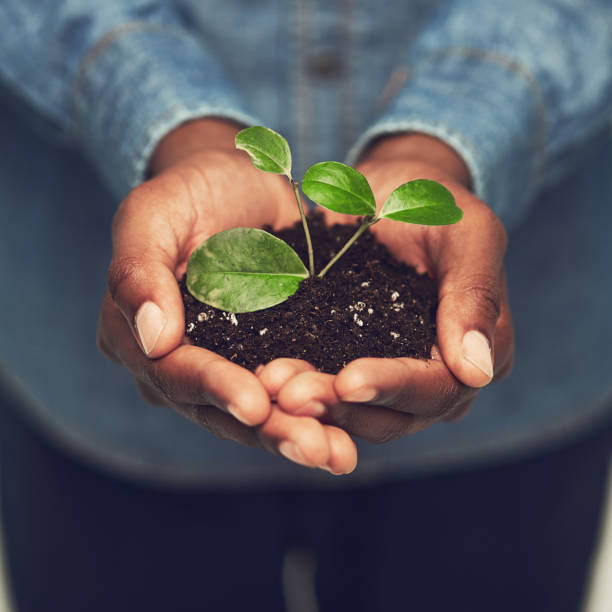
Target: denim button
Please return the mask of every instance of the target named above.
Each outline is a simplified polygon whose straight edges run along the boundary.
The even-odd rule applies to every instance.
[[[342,73],[343,69],[343,65],[341,57],[336,53],[330,50],[322,50],[312,54],[306,58],[306,70],[309,75],[316,79],[323,80],[328,80],[339,77]]]

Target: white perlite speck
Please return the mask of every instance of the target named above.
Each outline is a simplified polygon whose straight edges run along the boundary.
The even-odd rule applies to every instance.
[[[199,313],[197,318],[198,320],[198,322],[203,322],[208,320],[208,314],[204,312],[200,312],[202,313]]]
[[[369,315],[370,313],[370,315],[374,313],[374,310],[372,308],[368,308],[367,311]]]
[[[394,290],[391,294],[391,301],[394,302],[399,298],[399,292],[395,291]]]
[[[369,287],[369,282],[365,281],[360,284],[360,286],[364,288]]]
[[[363,311],[365,309],[366,305],[364,302],[360,301],[358,301],[354,306],[355,310],[359,311]]]
[[[361,327],[363,326],[363,322],[358,316],[356,312],[353,316],[353,319],[356,324]]]
[[[262,336],[268,332],[268,328],[264,328],[259,330],[259,335]]]
[[[222,315],[223,318],[228,321],[233,325],[238,326],[238,320],[235,313],[224,312]]]
[[[398,339],[400,336],[400,334],[394,331],[391,331],[390,334],[393,338],[394,339]]]
[[[190,322],[188,325],[186,330],[187,332],[188,333],[192,332],[195,326],[193,322]]]

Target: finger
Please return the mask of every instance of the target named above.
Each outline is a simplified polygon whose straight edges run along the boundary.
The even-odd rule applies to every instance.
[[[264,424],[255,428],[246,426],[227,414],[211,406],[183,405],[175,405],[171,407],[184,417],[207,430],[220,439],[231,440],[244,445],[256,447],[271,453],[280,455],[297,464],[312,468],[328,466],[330,459],[330,439],[324,426],[314,419],[307,417],[297,417],[284,413],[276,408],[272,409],[270,416]],[[333,468],[340,472],[344,469],[349,470],[354,462],[354,444],[350,438],[332,435],[334,448]]]
[[[334,382],[337,377],[317,372],[304,372],[289,380],[280,391],[278,397],[278,405],[285,411],[295,414],[306,414],[314,406],[322,406],[321,411],[315,408],[316,415],[326,424],[334,425],[349,434],[354,435],[375,443],[384,443],[405,435],[411,434],[430,426],[436,420],[437,416],[433,418],[400,412],[380,406],[374,406],[363,403],[354,403],[342,401],[336,391]],[[394,360],[371,360],[375,361],[396,361]]]
[[[324,429],[326,433],[329,445],[330,452],[327,464],[323,468],[335,475],[352,473],[357,465],[357,449],[355,444],[348,434],[343,430],[337,427],[325,424]]]
[[[278,358],[259,368],[255,372],[272,400],[278,397],[278,393],[283,385],[289,380],[298,374],[304,372],[314,370],[314,366],[303,360],[287,358]]]
[[[382,359],[364,358],[349,363],[334,379],[334,389],[339,399],[344,402],[355,402],[387,407],[393,410],[433,419],[440,418],[471,397],[475,396],[476,391],[460,383],[449,370],[444,362],[436,360],[427,361],[408,358]]]
[[[159,359],[148,359],[139,348],[125,320],[108,295],[104,301],[101,315],[99,344],[104,345],[109,354],[122,364],[139,380],[153,387],[157,393],[171,403],[201,405],[205,404],[212,405],[232,415],[246,425],[256,425],[264,422],[270,413],[270,402],[267,393],[255,375],[243,368],[224,359],[211,351],[191,345],[183,345]]]
[[[113,299],[125,317],[138,343],[145,355],[155,358],[165,354],[180,344],[184,334],[184,311],[181,295],[175,276],[175,271],[181,254],[179,245],[187,241],[181,234],[181,227],[186,235],[188,220],[177,213],[168,219],[167,202],[177,198],[176,191],[168,192],[163,181],[154,180],[134,190],[121,205],[113,220],[113,256],[108,272],[108,287]]]
[[[383,444],[405,436],[414,434],[428,428],[438,420],[436,419],[398,412],[384,407],[361,404],[353,404],[341,402],[329,407],[324,418],[325,424],[332,424],[349,434],[376,444]]]
[[[485,230],[468,242],[451,238],[443,242],[438,272],[439,282],[439,303],[437,315],[437,329],[439,346],[444,360],[455,376],[466,385],[473,387],[482,387],[492,381],[494,374],[494,335],[497,322],[502,308],[503,290],[502,266],[507,240],[503,227],[491,211],[480,208],[476,214],[489,217],[478,221]]]
[[[447,414],[440,420],[447,422],[454,422],[461,419],[467,415],[473,404],[476,398],[472,398],[460,404]]]
[[[304,415],[315,417],[321,417],[326,411],[326,407],[338,403],[339,399],[334,389],[334,382],[335,376],[320,372],[307,370],[297,374],[287,380],[278,392],[277,403],[281,409],[291,414]]]
[[[310,467],[321,467],[328,463],[330,456],[329,442],[323,425],[314,418],[289,415],[278,409],[273,409],[268,419],[257,431],[258,438],[263,448],[273,449],[293,462]]]

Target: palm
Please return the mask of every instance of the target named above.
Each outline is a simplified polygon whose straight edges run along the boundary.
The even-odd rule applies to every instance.
[[[191,154],[164,168],[154,178],[135,189],[119,208],[113,223],[113,259],[109,271],[109,290],[103,302],[98,335],[100,348],[111,359],[125,365],[134,375],[146,400],[170,406],[184,416],[222,437],[283,454],[295,462],[341,472],[352,471],[356,461],[356,449],[347,434],[331,426],[324,426],[312,418],[289,415],[277,409],[260,381],[250,372],[207,350],[184,343],[183,305],[175,277],[182,275],[190,252],[203,240],[222,230],[238,226],[270,226],[280,228],[293,222],[298,216],[291,190],[282,178],[261,173],[253,168],[244,154],[224,149]]]
[[[290,187],[282,177],[264,174],[254,169],[243,153],[230,151],[217,151],[193,155],[170,169],[156,180],[162,179],[170,186],[171,192],[165,202],[166,214],[171,232],[167,232],[167,241],[179,240],[177,267],[177,274],[183,272],[190,253],[200,243],[217,232],[234,227],[260,227],[268,225],[278,229],[289,225],[299,218]]]

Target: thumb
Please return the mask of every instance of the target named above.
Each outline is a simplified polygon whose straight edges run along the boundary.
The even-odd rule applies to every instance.
[[[135,191],[122,203],[113,222],[113,256],[108,272],[108,285],[110,294],[129,324],[140,347],[147,356],[153,358],[161,357],[175,348],[180,344],[184,335],[184,309],[182,299],[175,275],[179,252],[176,224],[164,220],[165,207],[159,206],[159,195],[149,190],[141,190],[148,191],[146,199]]]
[[[450,244],[443,258],[450,263],[440,276],[439,301],[437,316],[438,342],[442,357],[451,371],[462,383],[471,387],[482,387],[492,381],[494,374],[494,349],[495,331],[502,307],[502,301],[506,300],[503,270],[503,258],[507,240],[500,223],[493,231],[478,235],[468,241],[461,241],[461,246]]]

